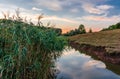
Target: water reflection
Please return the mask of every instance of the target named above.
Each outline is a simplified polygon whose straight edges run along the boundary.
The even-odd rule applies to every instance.
[[[106,66],[103,62],[96,60],[95,61],[92,57],[91,59],[91,56],[87,55],[84,54],[79,52],[80,51],[76,51],[75,49],[70,48],[69,50],[64,50],[62,55],[58,60],[56,63],[56,66],[58,70],[59,68],[60,72],[57,76],[57,79],[120,79],[120,76],[107,69],[106,70]]]

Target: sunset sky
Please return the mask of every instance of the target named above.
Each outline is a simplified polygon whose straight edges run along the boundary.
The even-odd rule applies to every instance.
[[[91,28],[95,31],[101,30],[101,29],[109,26],[110,25],[114,24],[118,22],[120,22],[120,0],[0,0],[0,9],[1,13],[0,14],[0,18],[3,18],[3,16],[2,12],[4,12],[4,13],[8,11],[10,12],[10,16],[11,16],[15,13],[15,9],[20,8],[21,16],[22,18],[27,17],[28,21],[31,17],[32,21],[32,22],[36,23],[37,21],[37,16],[42,13],[44,14],[44,18],[42,20],[45,26],[49,21],[52,24],[50,25],[55,25],[55,27],[58,27],[63,29],[63,32],[69,31],[70,29],[74,29],[78,27],[80,24],[84,24],[86,28],[87,29]]]

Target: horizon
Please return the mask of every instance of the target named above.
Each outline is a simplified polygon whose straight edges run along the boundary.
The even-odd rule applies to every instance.
[[[20,8],[20,16],[24,18],[27,17],[27,20],[32,19],[33,24],[34,23],[38,22],[37,21],[38,14],[39,15],[43,13],[44,14],[44,18],[41,19],[41,20],[45,26],[46,25],[50,22],[52,24],[50,25],[55,25],[56,28],[60,28],[64,31],[62,32],[66,32],[72,29],[78,28],[80,24],[82,24],[86,27],[87,31],[90,27],[93,31],[98,31],[102,29],[102,28],[106,28],[109,26],[118,22],[120,22],[120,9],[119,11],[120,5],[120,0],[78,0],[80,1],[76,0],[40,0],[20,0],[1,0],[0,3],[0,9],[1,13],[0,14],[0,18],[4,18],[3,17],[2,11],[3,12],[5,13],[9,11],[10,13],[10,18],[14,13],[15,15],[15,9]]]

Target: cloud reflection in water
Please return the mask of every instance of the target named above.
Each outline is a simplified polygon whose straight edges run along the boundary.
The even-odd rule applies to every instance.
[[[57,79],[120,79],[120,76],[118,76],[112,72],[106,69],[106,65],[102,62],[97,60],[95,60],[90,56],[83,54],[78,51],[75,51],[77,50],[71,48],[71,49],[63,51],[63,54],[56,63],[57,70],[58,68],[60,71],[60,75],[59,73]]]

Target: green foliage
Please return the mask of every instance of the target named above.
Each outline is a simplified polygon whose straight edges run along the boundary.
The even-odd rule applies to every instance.
[[[67,36],[71,36],[79,34],[85,34],[86,32],[84,25],[81,24],[78,28],[79,29],[71,30],[71,31],[66,33],[66,34],[63,35]]]
[[[86,33],[86,31],[84,25],[81,24],[78,29],[80,32],[80,34]]]
[[[102,29],[101,31],[112,30],[116,29],[120,29],[120,22],[114,25],[112,25],[107,28]]]
[[[53,60],[52,58],[60,53],[67,43],[65,38],[60,36],[56,33],[54,29],[52,29],[44,27],[40,27],[32,25],[22,22],[9,20],[1,19],[0,22],[0,78],[5,79],[49,79],[51,68],[50,68],[52,64],[51,60]],[[59,53],[54,53],[57,52]]]
[[[56,31],[54,32],[56,32],[58,36],[62,34],[62,30],[59,28],[54,28],[52,29]]]

